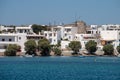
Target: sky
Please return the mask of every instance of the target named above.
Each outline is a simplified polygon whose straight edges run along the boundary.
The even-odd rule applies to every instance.
[[[0,24],[11,25],[20,25],[37,24],[44,24],[48,25],[49,23],[51,24],[55,24],[60,25],[58,24],[62,23],[66,24],[75,22],[76,20],[80,20],[84,21],[88,24],[90,25],[93,24],[101,25],[104,24],[120,24],[120,0],[0,0]]]

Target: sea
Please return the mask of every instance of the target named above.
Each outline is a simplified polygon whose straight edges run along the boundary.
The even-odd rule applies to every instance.
[[[0,80],[120,80],[120,58],[118,57],[103,57],[91,56],[87,57],[79,56],[75,57],[61,56],[59,57],[55,56],[52,56],[48,57],[0,57]]]

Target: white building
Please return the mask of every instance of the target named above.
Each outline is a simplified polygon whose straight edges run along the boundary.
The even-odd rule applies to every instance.
[[[90,30],[86,30],[88,31],[85,33],[90,34],[99,34],[100,33],[99,26],[97,25],[90,25]]]
[[[14,30],[14,27],[12,26],[2,26],[1,24],[0,29],[0,31],[9,32],[9,33]]]
[[[66,40],[62,40],[61,43],[61,49],[66,49],[68,46],[71,40],[72,41],[80,41],[82,47],[81,48],[81,49],[85,49],[85,45],[88,41],[93,40],[96,42],[98,41],[97,36],[98,34],[99,36],[99,33],[97,29],[98,26],[96,25],[91,25],[91,27],[89,30],[88,29],[86,34],[78,34],[76,30],[77,30],[77,27],[69,27],[69,28],[68,32],[67,30],[63,33],[66,33],[68,37],[67,38],[67,42]],[[69,30],[71,34],[70,36],[69,34]],[[71,38],[72,39],[69,39],[69,35]],[[65,28],[67,29],[66,26]],[[65,36],[64,38],[66,38]]]
[[[120,25],[114,25],[111,24],[107,25],[101,25],[101,27],[100,27],[97,25],[91,25],[89,30],[87,30],[86,34],[80,34],[76,33],[78,32],[78,27],[67,26],[63,26],[51,27],[51,31],[45,31],[44,30],[43,35],[38,35],[34,33],[33,32],[31,26],[31,25],[27,27],[16,27],[15,30],[17,32],[11,33],[1,33],[0,36],[0,52],[4,52],[6,48],[7,45],[10,44],[17,44],[21,46],[21,51],[24,52],[25,52],[24,48],[24,44],[27,40],[32,39],[36,40],[36,42],[40,39],[45,37],[49,40],[51,45],[56,45],[60,40],[61,42],[61,49],[66,49],[68,46],[71,40],[72,41],[80,41],[82,46],[82,50],[83,49],[85,48],[85,44],[90,40],[93,40],[97,42],[98,44],[98,46],[103,46],[107,44],[112,44],[114,47],[115,48],[119,45],[120,41]],[[0,26],[0,31],[5,30],[9,31],[10,30],[15,29],[12,27],[8,27]]]
[[[80,41],[83,49],[85,49],[85,45],[88,41],[93,40],[96,42],[97,42],[96,36],[93,34],[75,34],[75,39],[76,41]]]
[[[62,40],[66,40],[71,41],[73,40],[75,35],[77,32],[77,27],[72,27],[66,26],[68,27],[60,26],[56,26],[58,27],[53,27],[52,26],[51,31],[44,31],[44,36],[49,40],[52,45],[56,45],[58,42],[58,41]]]
[[[120,25],[118,24],[108,24],[106,25],[101,25],[103,31],[104,30],[120,30]]]
[[[61,49],[64,50],[68,48],[69,46],[70,41],[68,41],[62,40],[61,43]]]
[[[96,36],[93,34],[75,34],[75,36],[73,40],[72,41],[80,41],[82,47],[81,48],[81,49],[85,49],[85,44],[90,40],[95,40],[93,41],[97,42]],[[61,49],[66,49],[68,46],[70,42],[71,41],[66,41],[65,40],[61,41]]]
[[[21,51],[24,52],[24,41],[25,43],[27,39],[26,38],[26,34],[18,33],[17,34],[13,33],[6,34],[2,33],[4,34],[0,34],[0,52],[4,52],[8,45],[11,44],[17,44],[21,46]]]
[[[1,25],[0,27],[0,31],[4,30],[4,26]]]
[[[33,33],[33,31],[31,27],[32,25],[27,26],[29,27],[16,27],[15,30],[17,33],[25,33],[29,34]]]
[[[115,49],[119,44],[120,42],[120,31],[114,30],[103,30],[105,31],[101,31],[100,36],[101,34],[101,39],[100,37],[101,43],[102,45],[111,44],[114,46]]]
[[[43,32],[45,37],[49,40],[51,45],[56,45],[58,42],[59,41],[61,40],[61,27],[53,27],[52,26],[51,31],[45,31]]]
[[[21,52],[25,52],[25,48],[24,50],[25,47],[24,44],[27,40],[32,39],[34,39],[36,42],[37,44],[37,41],[45,37],[43,36],[45,35],[38,35],[34,33],[33,32],[31,26],[31,25],[28,27],[17,27],[15,28],[16,32],[12,33],[1,33],[0,36],[0,52],[4,52],[8,45],[11,44],[16,44],[21,46]]]
[[[104,45],[108,44],[112,44],[114,47],[115,48],[118,46],[120,41],[119,42],[120,38],[120,25],[116,24],[109,24],[105,25],[101,25],[100,38],[101,36],[100,41],[101,39],[101,44]]]
[[[79,28],[75,27],[64,27],[62,33],[63,31],[62,35],[63,33],[62,39],[64,40],[65,39],[69,41],[73,41],[74,39],[75,34],[77,34],[77,29]]]

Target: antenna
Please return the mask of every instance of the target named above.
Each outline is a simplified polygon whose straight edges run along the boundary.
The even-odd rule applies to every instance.
[[[77,20],[77,14],[75,14],[75,23]]]
[[[48,26],[51,27],[51,23],[49,22]]]
[[[79,21],[81,18],[81,16],[79,16],[78,19]]]
[[[56,21],[54,21],[54,26],[56,26]]]

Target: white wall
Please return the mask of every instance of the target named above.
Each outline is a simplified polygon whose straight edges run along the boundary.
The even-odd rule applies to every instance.
[[[96,41],[96,39],[91,39],[87,38],[89,39],[84,39],[84,37],[96,37],[92,34],[75,34],[75,39],[76,41],[80,41],[82,47],[80,48],[85,49],[85,45],[89,40],[93,40]]]
[[[56,45],[57,44],[60,39],[61,41],[61,32],[59,31],[44,31],[44,36],[49,40],[51,45]],[[51,34],[51,35],[50,36],[50,34]],[[47,35],[47,36],[46,37],[46,35]]]
[[[108,30],[106,31],[101,31],[100,35],[102,40],[115,40],[119,39],[119,35],[118,37],[119,33],[118,31],[112,31]]]
[[[18,39],[17,44],[21,46],[21,51],[24,52],[25,52],[24,48],[25,48],[24,44],[27,40],[26,36],[28,35],[26,34],[18,34],[17,37],[17,41]]]
[[[69,45],[70,41],[61,41],[61,49],[66,49]]]
[[[9,36],[5,35],[7,36],[0,36],[0,41],[5,40],[2,42],[14,42],[15,40],[15,36]]]
[[[77,33],[77,29],[79,28],[75,27],[64,27],[64,31],[62,31],[63,33],[62,32],[63,38],[64,39],[68,39],[69,41],[73,41],[74,39],[75,34]],[[71,30],[67,32],[67,29]]]
[[[33,33],[33,31],[31,27],[32,25],[27,26],[29,27],[16,27],[15,29],[17,33]]]
[[[0,27],[0,31],[4,30],[4,26],[1,25]]]
[[[4,45],[2,46],[12,44],[17,44],[21,46],[21,51],[24,52],[25,52],[24,47],[24,43],[27,41],[26,36],[28,34],[23,34],[19,33],[15,34],[16,33],[13,33],[9,34],[0,34],[0,45]],[[4,49],[0,49],[0,52],[4,52],[6,50]],[[6,41],[2,41],[3,37],[5,40]],[[9,41],[9,39],[12,39],[12,41]]]
[[[105,30],[107,31],[101,31],[101,40],[112,41],[112,45],[114,46],[115,50],[116,48],[120,43],[120,31],[111,30],[113,31],[109,30]]]

